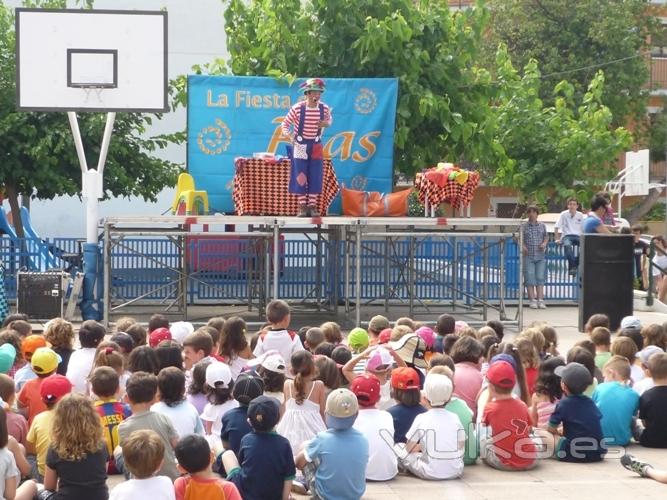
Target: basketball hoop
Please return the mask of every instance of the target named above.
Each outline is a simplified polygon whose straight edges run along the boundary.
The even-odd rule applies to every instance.
[[[163,11],[139,11],[68,9],[57,10],[30,8],[16,8],[17,86],[17,106],[20,111],[133,112],[168,112],[167,29],[167,13]]]

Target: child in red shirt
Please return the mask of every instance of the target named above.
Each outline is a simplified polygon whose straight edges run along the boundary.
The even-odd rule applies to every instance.
[[[47,377],[55,373],[60,362],[60,356],[51,349],[46,347],[37,348],[31,358],[31,367],[38,378],[27,381],[18,395],[18,399],[19,409],[24,408],[29,428],[32,423],[35,416],[47,409],[40,392],[42,381]]]
[[[531,424],[528,407],[522,400],[513,398],[512,390],[516,382],[516,377],[514,369],[508,361],[496,361],[490,366],[486,376],[489,382],[489,401],[485,407],[481,422],[487,428],[487,439],[481,437],[480,447],[482,458],[486,464],[496,469],[509,471],[526,470],[533,468],[536,464],[536,448],[535,443],[530,436]]]

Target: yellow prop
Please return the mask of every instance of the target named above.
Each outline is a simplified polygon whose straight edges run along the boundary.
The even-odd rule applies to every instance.
[[[177,214],[181,203],[185,204],[186,215],[206,215],[209,211],[209,204],[207,191],[203,190],[199,191],[195,190],[195,185],[193,177],[187,173],[181,173],[178,178],[176,193],[171,209],[173,214]]]

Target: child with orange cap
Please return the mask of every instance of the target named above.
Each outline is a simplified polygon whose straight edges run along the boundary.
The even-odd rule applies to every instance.
[[[31,366],[31,359],[33,354],[38,348],[47,347],[47,343],[45,339],[42,335],[29,335],[22,340],[21,345],[21,351],[26,362],[24,366],[16,371],[13,378],[15,383],[16,391],[19,392],[27,381],[37,378],[37,376]]]
[[[406,367],[400,367],[393,370],[391,374],[391,393],[397,404],[387,410],[392,417],[394,425],[394,441],[397,443],[405,443],[407,439],[406,435],[416,417],[428,410],[421,405],[420,379],[417,372],[414,368]]]

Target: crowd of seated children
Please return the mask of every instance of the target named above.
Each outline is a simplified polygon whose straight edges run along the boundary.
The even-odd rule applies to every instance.
[[[310,494],[317,498],[362,498],[368,481],[390,481],[401,473],[428,480],[457,479],[476,462],[503,471],[530,470],[547,458],[570,462],[600,462],[611,445],[667,448],[667,335],[662,324],[641,325],[636,317],[624,318],[621,329],[612,335],[605,315],[593,315],[586,325],[588,337],[560,355],[556,330],[544,323],[531,325],[508,343],[502,323],[493,321],[477,330],[447,314],[427,324],[401,317],[392,325],[386,316],[372,317],[368,332],[359,326],[347,334],[333,321],[303,329],[303,340],[290,328],[291,312],[285,301],[272,301],[265,310],[269,323],[250,338],[242,318],[215,318],[199,329],[186,322],[171,323],[162,315],[153,315],[146,330],[131,318],[123,318],[112,333],[94,321],[83,322],[76,337],[73,325],[57,317],[47,325],[45,335],[36,334],[19,319],[0,333],[0,470],[0,491],[19,499],[138,498],[144,491],[158,499],[228,498],[289,500],[292,492]],[[667,473],[628,454],[620,462],[634,473],[667,482]],[[106,485],[108,474],[124,474],[125,480],[109,492]]]

